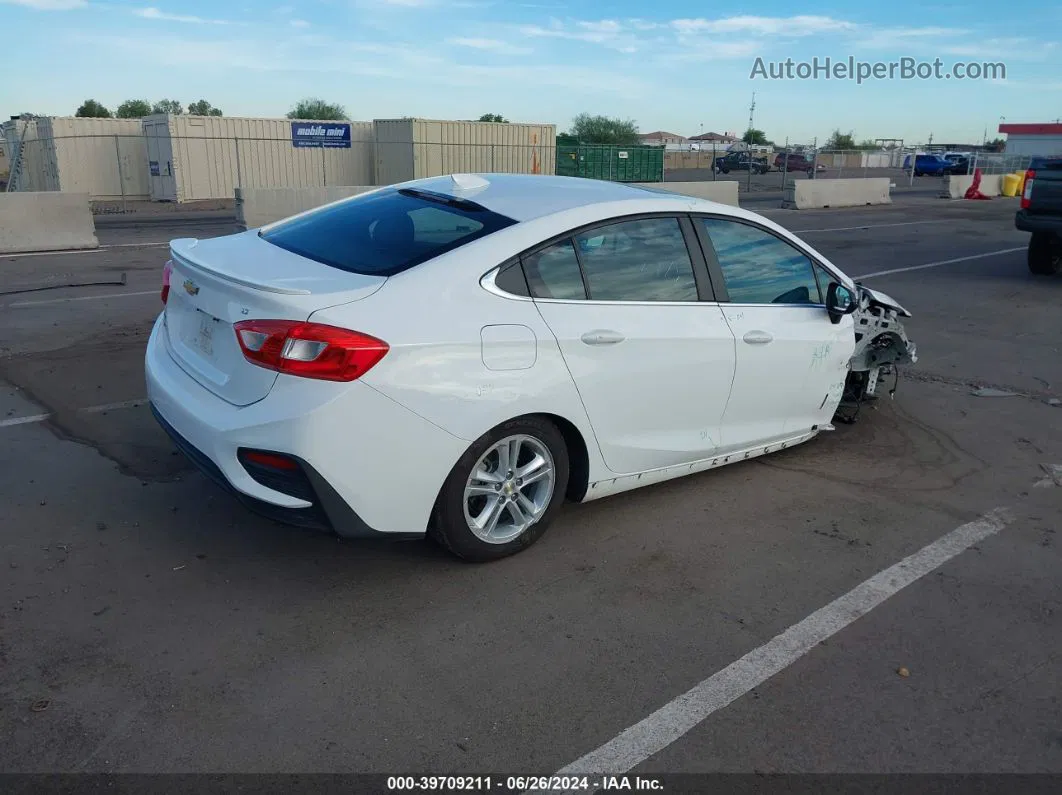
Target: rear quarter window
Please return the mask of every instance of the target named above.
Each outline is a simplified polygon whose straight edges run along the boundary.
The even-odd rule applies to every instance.
[[[493,212],[473,202],[442,195],[406,189],[359,196],[278,224],[258,233],[267,242],[314,261],[352,273],[387,276],[396,274],[516,223],[513,219]]]

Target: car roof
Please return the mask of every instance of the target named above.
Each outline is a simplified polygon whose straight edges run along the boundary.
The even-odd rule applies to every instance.
[[[397,188],[413,188],[471,201],[491,211],[522,222],[593,204],[632,201],[660,200],[662,210],[673,204],[689,204],[692,198],[661,189],[586,178],[545,175],[484,173],[442,176],[416,180],[393,186]],[[460,183],[477,186],[465,188]]]

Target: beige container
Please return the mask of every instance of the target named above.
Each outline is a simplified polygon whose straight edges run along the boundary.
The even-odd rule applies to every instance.
[[[45,165],[48,159],[48,143],[39,139],[37,134],[38,120],[11,120],[3,124],[4,136],[10,158],[14,158],[18,150],[20,136],[22,141],[21,176],[18,190],[36,192],[58,190],[58,185],[50,179]]]
[[[47,189],[88,194],[91,200],[148,199],[149,189],[146,149],[139,119],[125,119],[50,117],[37,120],[37,136],[40,141]]]
[[[181,202],[212,199],[233,199],[236,187],[296,188],[371,184],[373,168],[373,126],[371,122],[331,122],[308,120],[160,115],[143,118],[143,129],[146,140],[151,199]],[[292,122],[302,124],[349,124],[351,144],[349,148],[299,148],[293,143]]]
[[[554,174],[556,163],[556,125],[412,119],[378,119],[373,122],[375,130],[375,185],[384,185],[422,178],[457,173],[499,173]]]

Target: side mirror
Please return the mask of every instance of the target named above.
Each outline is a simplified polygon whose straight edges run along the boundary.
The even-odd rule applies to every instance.
[[[857,305],[852,292],[847,288],[836,282],[831,282],[828,287],[826,298],[826,308],[832,324],[838,324],[842,317],[855,311]]]

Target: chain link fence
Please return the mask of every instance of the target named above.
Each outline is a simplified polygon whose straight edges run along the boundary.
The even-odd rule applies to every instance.
[[[501,173],[556,174],[625,182],[673,182],[735,179],[743,192],[782,191],[789,180],[889,177],[897,186],[915,187],[924,177],[951,174],[1001,174],[1025,171],[1033,157],[984,152],[948,153],[948,172],[910,169],[912,157],[925,156],[930,147],[914,145],[878,150],[821,150],[815,140],[738,151],[725,144],[701,143],[697,148],[679,152],[660,147],[581,145],[535,145],[488,143],[351,140],[340,146],[299,146],[289,138],[123,135],[116,134],[11,140],[10,134],[4,144],[9,160],[21,158],[14,190],[87,192],[92,200],[127,207],[129,202],[163,201],[180,203],[211,200],[231,202],[238,188],[373,186],[453,173]]]
[[[467,143],[463,142],[350,141],[344,146],[297,146],[288,138],[122,135],[87,135],[83,136],[26,139],[15,144],[22,160],[16,190],[86,192],[93,201],[102,202],[232,200],[237,188],[277,188],[385,185],[412,179],[456,173],[501,173],[556,174],[558,148],[552,145]],[[660,180],[660,167],[651,179]]]

